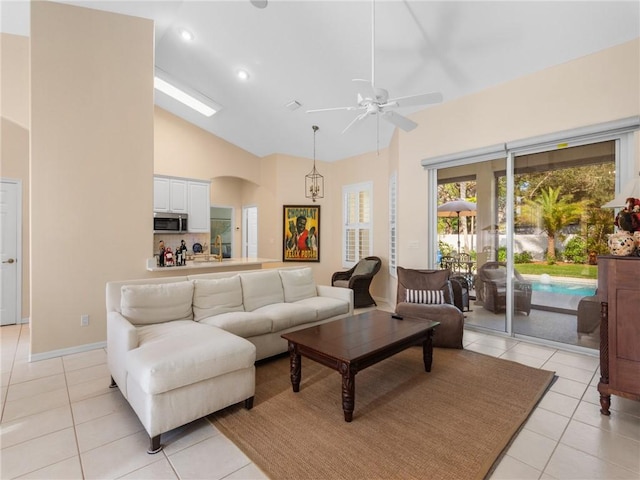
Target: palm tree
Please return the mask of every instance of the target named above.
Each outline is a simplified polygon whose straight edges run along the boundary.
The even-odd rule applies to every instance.
[[[540,195],[532,199],[524,199],[524,207],[521,212],[522,221],[533,224],[539,223],[541,229],[547,234],[547,261],[551,263],[555,262],[556,255],[555,250],[555,239],[559,235],[562,228],[580,219],[583,208],[583,202],[571,202],[572,196],[568,195],[564,197],[560,198],[561,187],[555,188],[549,186],[548,190],[541,190]]]

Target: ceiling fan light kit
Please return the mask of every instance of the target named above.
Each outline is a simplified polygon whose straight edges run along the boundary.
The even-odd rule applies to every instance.
[[[375,0],[372,0],[371,55],[371,80],[352,79],[360,84],[360,91],[357,96],[357,105],[307,110],[307,113],[312,113],[342,110],[350,111],[355,110],[362,111],[346,127],[342,132],[343,134],[369,116],[378,116],[407,132],[417,128],[417,123],[396,112],[394,108],[432,104],[442,102],[442,95],[437,92],[390,98],[387,89],[375,87]]]
[[[319,129],[319,127],[315,125],[312,126],[313,132],[313,167],[311,172],[305,176],[305,198],[311,198],[313,202],[324,197],[324,177],[317,171],[315,163],[316,156],[315,149],[316,143],[315,141],[316,133]]]

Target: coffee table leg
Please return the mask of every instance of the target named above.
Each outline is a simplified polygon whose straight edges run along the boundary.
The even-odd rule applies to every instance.
[[[349,364],[345,363],[340,363],[340,372],[342,376],[342,402],[345,422],[350,422],[352,421],[355,402],[355,375],[357,372],[353,370]]]
[[[289,341],[288,348],[290,355],[290,375],[293,391],[294,392],[299,392],[299,390],[301,379],[301,356],[297,352],[296,345],[290,342]]]
[[[430,329],[427,333],[427,337],[423,343],[423,359],[426,373],[431,371],[433,355],[433,339],[434,329]]]

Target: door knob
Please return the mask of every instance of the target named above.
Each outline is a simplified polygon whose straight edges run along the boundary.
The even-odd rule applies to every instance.
[[[6,261],[1,262],[3,263],[7,263],[11,264],[15,262],[16,261],[12,258],[11,258]]]

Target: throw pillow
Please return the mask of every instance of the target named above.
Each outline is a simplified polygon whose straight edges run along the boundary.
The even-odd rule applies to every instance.
[[[410,303],[431,304],[444,304],[444,292],[441,290],[424,290],[406,289],[406,302]]]

